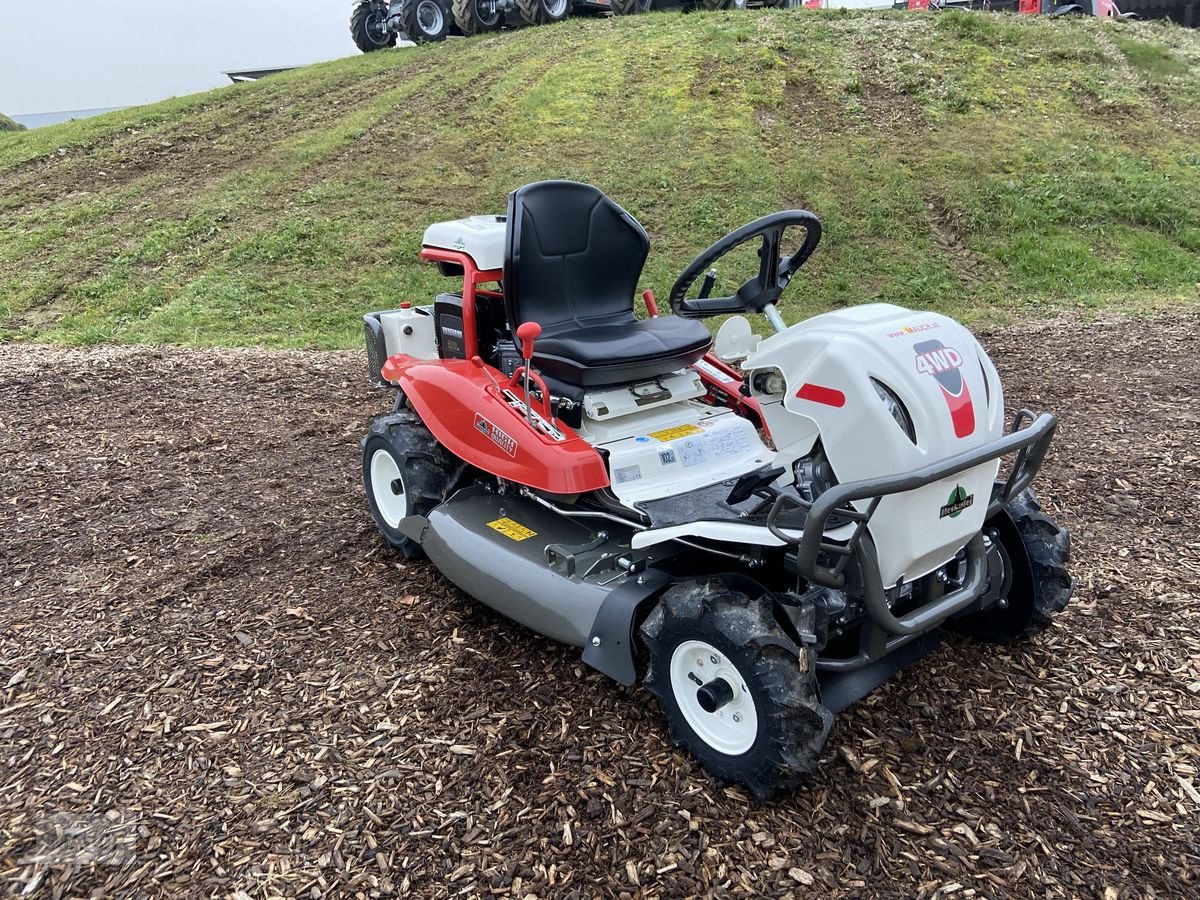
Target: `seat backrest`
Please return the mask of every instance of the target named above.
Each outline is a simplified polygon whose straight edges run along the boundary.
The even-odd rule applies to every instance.
[[[508,316],[513,327],[528,321],[537,321],[548,335],[592,324],[615,324],[636,319],[632,300],[650,247],[646,232],[636,220],[594,186],[568,181],[545,181],[523,186],[509,195],[503,286]]]

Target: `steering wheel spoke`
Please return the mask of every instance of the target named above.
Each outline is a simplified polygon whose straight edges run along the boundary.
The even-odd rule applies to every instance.
[[[762,312],[768,305],[776,303],[797,269],[809,258],[820,240],[821,224],[813,213],[803,210],[792,210],[775,213],[753,221],[728,234],[699,255],[680,276],[671,291],[670,301],[675,314],[696,318],[743,312]],[[710,271],[720,259],[755,238],[760,239],[758,274],[743,283],[733,296],[709,297],[705,294],[713,285],[706,279],[699,298],[688,299],[687,293],[702,273]],[[804,241],[794,255],[783,257],[782,252],[785,233],[789,227],[803,227],[805,231]]]

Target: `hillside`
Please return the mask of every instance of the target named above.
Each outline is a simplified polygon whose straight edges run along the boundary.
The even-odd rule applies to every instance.
[[[824,218],[827,239],[790,295],[789,316],[876,298],[949,310],[977,321],[1033,306],[1151,306],[1200,298],[1200,34],[1171,26],[977,14],[914,15],[804,11],[680,15],[676,13],[587,21],[351,58],[178,100],[0,138],[0,337],[335,347],[358,341],[360,311],[430,296],[445,283],[415,259],[423,227],[433,220],[502,209],[506,192],[525,181],[565,176],[597,183],[645,223],[655,243],[644,281],[662,295],[695,252],[740,223],[777,208],[806,205]]]
[[[24,130],[24,126],[15,121],[7,116],[0,114],[0,132],[11,132]]]

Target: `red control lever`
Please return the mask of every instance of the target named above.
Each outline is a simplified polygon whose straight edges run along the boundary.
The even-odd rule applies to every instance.
[[[521,343],[521,351],[523,359],[528,363],[532,359],[535,341],[540,336],[542,329],[540,325],[536,322],[531,321],[521,324],[517,329],[517,336]]]

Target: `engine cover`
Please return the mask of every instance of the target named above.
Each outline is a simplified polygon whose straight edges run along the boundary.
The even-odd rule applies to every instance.
[[[949,317],[885,304],[872,304],[820,315],[766,339],[742,366],[748,373],[779,371],[786,386],[782,393],[759,395],[767,425],[780,451],[775,464],[787,465],[810,452],[818,436],[839,483],[909,472],[997,439],[1003,434],[1003,398],[998,375],[989,358],[969,331]],[[919,489],[883,498],[870,523],[885,586],[921,577],[951,559],[982,526],[999,463],[992,461]],[[875,384],[879,384],[901,401],[915,432],[911,439],[889,410]]]
[[[426,229],[423,239],[423,246],[468,253],[479,270],[503,269],[506,228],[506,217],[502,215],[479,215],[461,219],[432,224]]]

